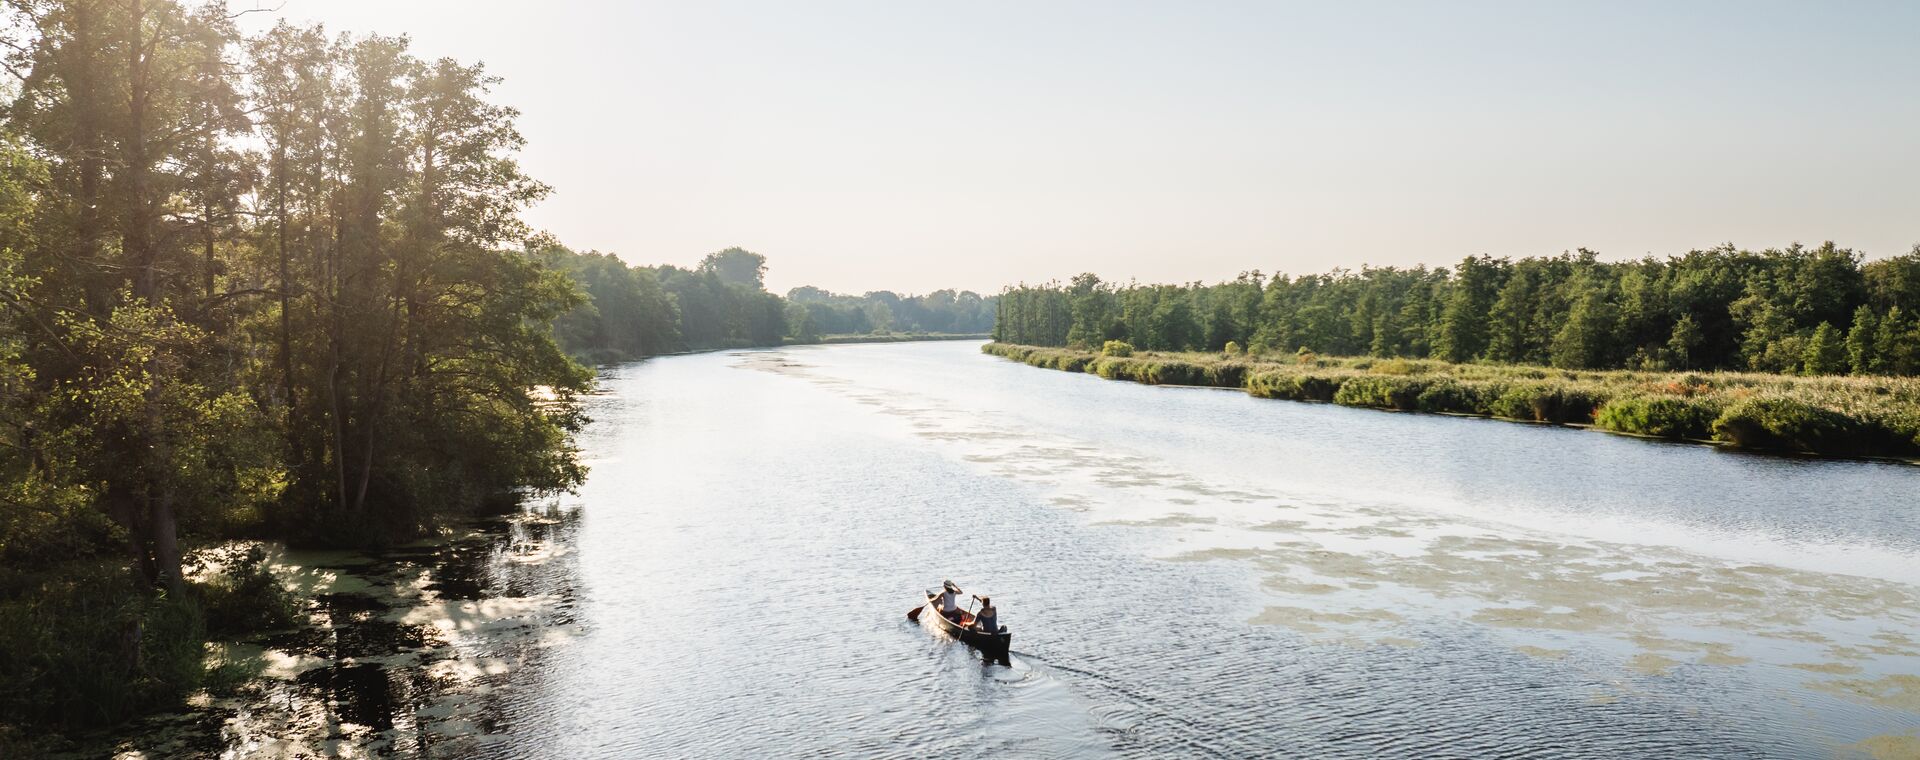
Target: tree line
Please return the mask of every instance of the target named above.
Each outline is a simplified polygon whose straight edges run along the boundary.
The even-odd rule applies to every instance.
[[[997,297],[983,297],[971,291],[940,290],[924,295],[901,295],[888,291],[872,291],[859,296],[833,293],[809,285],[788,290],[786,311],[789,333],[803,343],[828,335],[851,335],[891,332],[942,334],[986,334],[992,329]]]
[[[1214,285],[1115,285],[1085,273],[1066,283],[1011,287],[1000,296],[993,336],[997,341],[1027,345],[1096,347],[1112,339],[1152,351],[1222,351],[1230,346],[1257,351],[1544,365],[1568,369],[1747,370],[1778,373],[1915,375],[1920,366],[1920,247],[1905,255],[1868,262],[1855,252],[1828,244],[1752,252],[1727,246],[1669,257],[1609,262],[1586,250],[1549,257],[1467,257],[1455,268],[1375,268],[1291,277],[1250,272]]]
[[[221,2],[193,8],[170,0],[6,0],[4,64],[11,76],[0,135],[0,673],[6,721],[108,722],[189,689],[201,671],[202,591],[183,577],[183,553],[197,542],[243,535],[355,546],[401,540],[452,516],[580,481],[570,435],[583,421],[570,401],[592,378],[557,346],[549,325],[583,303],[571,279],[526,250],[519,211],[548,191],[517,165],[516,112],[490,99],[497,80],[479,65],[414,56],[404,37],[338,35],[284,23],[256,36],[241,35]]]
[[[683,351],[817,342],[826,336],[901,333],[963,334],[989,332],[993,322],[995,297],[982,297],[970,291],[941,290],[922,296],[903,296],[884,290],[859,296],[841,295],[810,286],[795,287],[783,298],[765,290],[766,256],[736,247],[709,254],[692,270],[673,266],[634,266],[609,253],[573,251],[547,236],[529,243],[529,254],[573,278],[587,298],[555,321],[555,332],[562,346],[571,354],[591,363],[622,361]]]

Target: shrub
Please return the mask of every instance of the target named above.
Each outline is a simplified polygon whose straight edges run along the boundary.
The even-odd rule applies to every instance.
[[[204,674],[202,612],[192,598],[174,598],[135,584],[123,565],[105,563],[64,568],[29,591],[0,601],[0,685],[0,714],[7,722],[68,728],[89,728],[114,724],[145,711],[173,704],[197,687]]]
[[[1427,384],[1423,381],[1414,378],[1387,376],[1358,376],[1347,380],[1342,384],[1333,398],[1334,402],[1341,405],[1412,410],[1419,408],[1419,399]]]
[[[1584,423],[1592,420],[1594,411],[1602,400],[1598,394],[1583,388],[1537,383],[1509,386],[1488,404],[1488,411],[1495,416],[1526,420],[1567,423]]]
[[[1854,453],[1858,447],[1849,432],[1860,427],[1858,422],[1841,413],[1784,397],[1753,397],[1740,400],[1729,407],[1712,423],[1713,437],[1741,448],[1776,449],[1828,453]]]
[[[1341,386],[1341,380],[1335,377],[1287,372],[1261,372],[1252,374],[1246,379],[1245,388],[1255,397],[1306,401],[1332,401]]]
[[[1132,356],[1134,349],[1132,345],[1124,341],[1114,340],[1109,340],[1104,343],[1101,352],[1102,356],[1123,357],[1128,357]]]
[[[1229,356],[1241,356],[1245,355],[1246,351],[1238,342],[1232,341],[1228,341],[1225,345],[1223,352]]]
[[[1611,399],[1595,413],[1595,424],[1603,429],[1677,439],[1703,439],[1709,436],[1718,410],[1710,403],[1687,398],[1659,396],[1630,396]]]
[[[1241,388],[1245,386],[1249,368],[1247,364],[1240,362],[1223,362],[1210,365],[1205,368],[1206,375],[1204,384],[1216,387],[1235,388]]]
[[[1487,364],[1458,364],[1412,359],[1319,356],[1308,350],[1286,355],[1239,360],[1214,353],[1148,353],[1138,356],[1118,356],[1073,349],[1029,347],[991,343],[983,351],[1038,366],[1090,372],[1104,377],[1147,383],[1240,387],[1256,397],[1309,401],[1331,401],[1364,407],[1484,414],[1516,419],[1568,423],[1592,422],[1603,429],[1674,438],[1711,437],[1742,448],[1803,450],[1835,454],[1920,455],[1920,378],[1817,378],[1749,373],[1679,373],[1636,371],[1565,371],[1536,367]]]
[[[1432,412],[1481,413],[1478,395],[1474,389],[1462,383],[1451,380],[1440,380],[1429,384],[1418,396],[1416,405],[1419,410]]]
[[[208,633],[218,636],[287,628],[295,622],[299,611],[294,597],[265,566],[266,553],[258,543],[225,549],[217,559],[225,564],[224,569],[199,587]]]

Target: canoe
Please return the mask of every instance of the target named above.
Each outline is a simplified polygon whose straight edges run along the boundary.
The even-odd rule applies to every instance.
[[[990,633],[970,628],[974,620],[973,614],[962,609],[959,624],[947,619],[938,609],[938,595],[929,593],[920,618],[933,620],[933,625],[951,637],[958,639],[978,649],[991,659],[1003,659],[1008,655],[1011,639],[1010,629],[1000,625],[1000,632]]]

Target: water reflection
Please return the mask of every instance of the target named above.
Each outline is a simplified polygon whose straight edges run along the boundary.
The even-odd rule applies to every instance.
[[[201,700],[191,714],[160,717],[129,729],[113,748],[121,756],[459,756],[482,750],[505,725],[493,690],[511,685],[516,674],[536,671],[547,649],[571,639],[576,574],[570,548],[579,513],[548,504],[515,514],[470,522],[450,537],[374,552],[278,552],[273,559],[275,570],[293,578],[312,600],[302,627],[216,647],[219,659],[244,665],[253,676],[230,695]]]
[[[284,562],[316,597],[312,627],[232,649],[259,662],[260,683],[126,745],[152,752],[493,757],[1004,756],[1792,757],[1900,752],[1920,713],[1920,601],[1912,571],[1920,527],[1908,505],[1920,471],[1875,465],[1738,458],[1569,430],[1260,401],[1229,393],[1156,389],[1012,365],[951,344],[836,347],[674,357],[608,372],[582,441],[593,475],[565,505],[479,525],[449,540],[372,555],[289,555]],[[900,618],[926,578],[948,578],[992,597],[1021,639],[1000,662]],[[1827,544],[1901,562],[1822,565]]]

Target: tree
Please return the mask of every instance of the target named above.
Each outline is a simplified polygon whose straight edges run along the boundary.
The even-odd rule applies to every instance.
[[[1584,369],[1608,366],[1614,361],[1619,316],[1617,308],[1612,301],[1611,283],[1599,281],[1601,276],[1590,271],[1580,277],[1572,307],[1563,326],[1555,336],[1551,349],[1552,366],[1570,369]]]
[[[763,280],[766,268],[764,256],[736,247],[731,247],[708,255],[699,264],[699,271],[716,274],[722,282],[757,290],[764,289]]]
[[[1471,361],[1485,352],[1489,341],[1486,317],[1496,297],[1504,272],[1505,262],[1484,256],[1464,258],[1454,277],[1442,316],[1438,338],[1434,346],[1435,357],[1456,362]]]
[[[1802,372],[1808,375],[1841,374],[1846,372],[1849,364],[1848,359],[1847,348],[1839,332],[1831,323],[1822,321],[1808,340],[1802,360]]]
[[[1878,323],[1871,308],[1864,304],[1856,308],[1851,327],[1846,336],[1846,350],[1851,371],[1857,375],[1875,374],[1882,370],[1882,363],[1876,344]]]
[[[1490,310],[1489,319],[1487,358],[1493,361],[1515,363],[1537,359],[1540,352],[1534,344],[1532,332],[1528,329],[1535,307],[1535,277],[1531,268],[1523,265],[1515,268],[1502,287]]]
[[[1920,329],[1913,325],[1912,320],[1900,306],[1893,306],[1879,322],[1874,345],[1875,353],[1884,371],[1890,374],[1905,375],[1920,373]]]
[[[1683,314],[1675,323],[1665,346],[1669,360],[1673,367],[1681,369],[1692,369],[1698,366],[1695,359],[1699,348],[1703,341],[1701,330],[1691,314]]]

